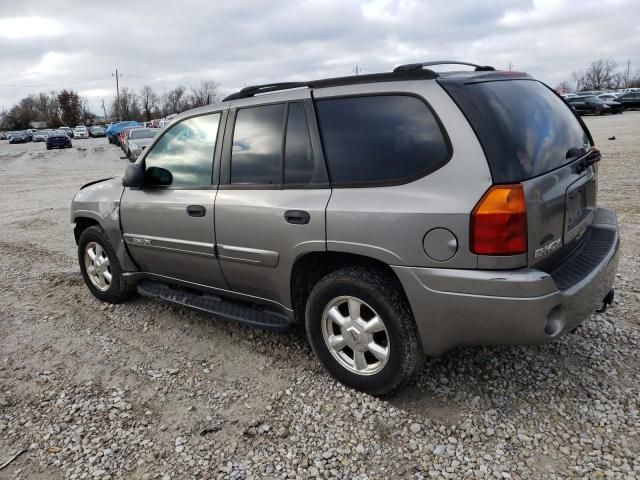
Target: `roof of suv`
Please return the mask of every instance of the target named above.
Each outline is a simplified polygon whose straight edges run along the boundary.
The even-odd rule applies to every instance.
[[[472,80],[496,79],[522,77],[529,77],[524,72],[496,71],[492,66],[483,66],[465,62],[451,61],[436,61],[402,65],[390,72],[330,78],[308,81],[285,82],[250,86],[226,97],[223,101],[227,101],[248,98],[261,94],[298,88],[321,88],[383,82],[418,80],[434,80],[439,78],[457,79],[467,81]],[[475,70],[465,71],[436,72],[423,67],[450,64],[472,66]]]

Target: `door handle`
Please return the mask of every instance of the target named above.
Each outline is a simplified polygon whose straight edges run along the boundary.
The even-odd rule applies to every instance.
[[[198,205],[191,205],[186,208],[186,209],[189,216],[196,217],[204,217],[206,213],[206,209],[204,206]]]
[[[308,224],[310,220],[310,215],[308,212],[301,210],[289,210],[284,213],[284,217],[287,222],[291,224]]]

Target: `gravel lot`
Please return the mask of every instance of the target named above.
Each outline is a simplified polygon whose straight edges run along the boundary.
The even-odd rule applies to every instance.
[[[223,322],[200,314],[140,298],[123,305],[107,307],[92,298],[79,275],[69,211],[70,200],[79,186],[91,180],[121,173],[127,162],[104,139],[76,140],[72,150],[46,151],[43,143],[0,146],[0,465],[24,448],[28,450],[0,472],[0,478],[58,479],[307,478],[517,478],[528,479],[605,478],[640,479],[640,111],[616,116],[585,118],[605,156],[600,166],[600,203],[618,210],[623,242],[615,304],[604,314],[596,314],[574,333],[548,346],[526,347],[463,348],[429,361],[415,382],[394,398],[382,400],[348,390],[330,379],[316,363],[300,329],[287,334],[268,333]]]

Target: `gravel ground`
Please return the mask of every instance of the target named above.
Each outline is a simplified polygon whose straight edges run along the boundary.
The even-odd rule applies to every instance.
[[[75,140],[73,150],[46,151],[43,144],[0,145],[0,465],[24,448],[28,450],[0,472],[0,479],[39,479],[326,478],[359,479],[391,478],[636,479],[640,477],[640,206],[640,111],[617,116],[585,118],[605,156],[600,166],[600,203],[618,210],[623,242],[615,304],[604,314],[596,314],[574,333],[550,345],[530,347],[462,348],[428,361],[416,381],[394,398],[381,400],[346,389],[329,378],[315,361],[301,331],[277,334],[254,330],[141,298],[119,306],[102,305],[89,294],[79,274],[68,207],[75,190],[86,181],[121,173],[127,162],[103,139]]]

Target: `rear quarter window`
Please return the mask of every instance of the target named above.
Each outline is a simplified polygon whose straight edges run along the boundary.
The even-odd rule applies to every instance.
[[[450,155],[450,144],[438,120],[424,101],[416,97],[404,95],[374,95],[321,99],[316,102],[320,127],[332,183],[337,186],[372,186],[404,183],[423,175],[445,163]]]

